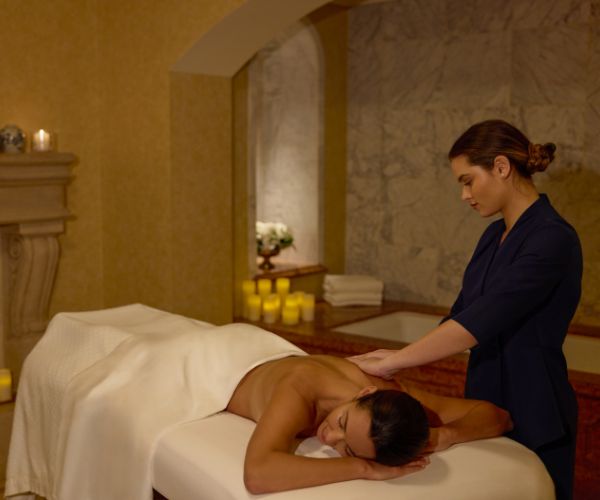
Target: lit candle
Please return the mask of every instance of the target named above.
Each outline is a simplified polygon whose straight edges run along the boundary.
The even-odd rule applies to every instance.
[[[274,298],[277,296],[269,295],[265,300],[263,304],[263,321],[266,323],[275,323],[278,314],[277,307],[277,300]]]
[[[247,300],[249,295],[256,293],[256,284],[254,280],[243,280],[242,284],[243,306],[243,317],[248,319],[248,313]]]
[[[305,294],[302,303],[301,308],[301,312],[302,320],[306,322],[314,321],[315,305],[315,298],[314,294]]]
[[[272,283],[270,279],[259,279],[258,282],[258,294],[263,298],[271,293]]]
[[[294,325],[298,324],[299,320],[299,307],[296,305],[285,305],[282,312],[282,320],[283,324],[288,325]]]
[[[12,378],[11,373],[9,369],[4,368],[0,370],[0,403],[7,402],[12,400]]]
[[[242,285],[242,290],[244,295],[247,295],[256,293],[256,282],[253,280],[243,280]]]
[[[279,317],[281,312],[281,304],[282,304],[280,296],[277,294],[270,294],[266,299],[272,301],[275,305],[275,311],[276,321]]]
[[[301,307],[304,299],[305,293],[306,292],[300,291],[296,291],[293,295],[295,296],[298,306]]]
[[[37,131],[33,134],[32,143],[32,151],[43,152],[52,151],[53,147],[53,139],[52,134],[42,129]]]
[[[289,278],[285,278],[281,277],[283,278],[277,278],[276,281],[276,292],[281,296],[285,297],[289,292],[290,286],[290,282]]]
[[[284,308],[287,307],[298,307],[298,300],[295,294],[293,294],[287,296],[284,301]]]
[[[248,319],[251,321],[259,321],[261,314],[261,297],[256,294],[251,294],[247,296],[247,301]]]

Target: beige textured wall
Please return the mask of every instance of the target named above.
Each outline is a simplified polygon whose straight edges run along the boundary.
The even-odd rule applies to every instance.
[[[0,124],[15,122],[26,130],[45,128],[58,132],[59,150],[73,152],[80,158],[68,194],[69,207],[76,215],[61,240],[62,255],[50,312],[97,308],[139,302],[196,316],[220,323],[230,319],[231,248],[230,173],[231,112],[229,79],[199,78],[186,79],[171,75],[170,68],[203,33],[244,1],[240,0],[199,1],[183,0],[168,2],[137,0],[123,3],[111,0],[58,0],[51,2],[29,0],[3,3],[0,19],[0,41],[5,49],[0,66]],[[176,131],[185,133],[172,142],[173,116],[180,116]],[[193,106],[186,108],[185,100],[193,97]]]
[[[233,243],[232,239],[234,215],[232,203],[233,182],[231,161],[233,156],[231,135],[232,127],[232,84],[229,78],[174,73],[171,77],[171,142],[172,176],[170,196],[172,213],[168,229],[170,233],[167,238],[172,248],[171,258],[173,282],[172,309],[182,314],[220,322],[230,321],[232,315],[231,288],[233,277]]]
[[[102,184],[104,215],[103,237],[104,241],[105,306],[137,301],[219,323],[228,321],[232,315],[229,294],[223,289],[231,284],[231,249],[230,82],[225,78],[189,77],[170,73],[171,65],[212,25],[240,4],[241,0],[203,2],[180,0],[176,2],[143,1],[127,2],[107,1],[99,3],[101,73],[105,81],[102,160],[104,165]]]
[[[41,0],[14,1],[2,2],[0,20],[0,44],[3,48],[0,64],[0,127],[8,123],[15,123],[27,132],[43,128],[58,133],[58,149],[75,153],[80,158],[73,171],[75,178],[68,190],[68,205],[77,218],[68,222],[66,232],[60,239],[62,254],[52,306],[53,311],[103,307],[101,178],[99,112],[101,108],[97,42],[96,37],[98,21],[95,1],[83,0],[75,2],[64,0],[49,2]]]

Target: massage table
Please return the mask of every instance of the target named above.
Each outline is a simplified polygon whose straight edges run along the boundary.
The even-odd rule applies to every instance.
[[[109,310],[58,314],[24,365],[17,398],[7,471],[6,495],[26,499],[29,491],[52,500],[149,500],[154,492],[170,500],[219,500],[261,498],[272,500],[317,499],[362,499],[366,498],[415,500],[458,499],[546,500],[554,498],[552,481],[535,453],[507,438],[497,438],[456,445],[432,456],[430,465],[418,473],[387,481],[358,480],[258,496],[249,494],[243,484],[244,453],[255,424],[251,421],[223,411],[239,381],[250,369],[266,361],[306,353],[281,338],[251,325],[235,324],[220,327],[140,305],[133,305]],[[335,451],[312,437],[302,442],[297,453],[324,459],[337,455]]]
[[[155,490],[169,500],[241,500],[259,498],[271,500],[363,500],[367,499],[390,500],[482,500],[545,500],[554,499],[553,484],[537,455],[509,438],[503,437],[456,445],[447,450],[433,454],[430,463],[423,471],[396,479],[385,481],[356,480],[302,489],[256,496],[248,493],[243,484],[243,468],[245,449],[254,427],[254,422],[227,412],[221,412],[210,417],[178,426],[160,439],[153,458],[153,485]],[[322,444],[314,437],[302,442],[297,453],[325,459],[338,455],[334,450]]]

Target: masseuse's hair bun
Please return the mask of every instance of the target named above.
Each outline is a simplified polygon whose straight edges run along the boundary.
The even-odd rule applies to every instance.
[[[529,155],[526,167],[527,171],[530,175],[536,172],[543,172],[553,160],[556,147],[554,143],[539,144],[529,143],[529,147],[528,149]]]

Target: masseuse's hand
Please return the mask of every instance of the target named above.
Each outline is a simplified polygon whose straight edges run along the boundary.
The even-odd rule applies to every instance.
[[[386,379],[391,379],[398,370],[394,368],[390,368],[385,365],[384,360],[396,352],[395,350],[384,349],[381,349],[360,355],[358,355],[346,358],[351,362],[357,365],[360,369],[366,373]]]
[[[370,460],[366,460],[367,466],[366,474],[364,478],[372,480],[385,480],[400,477],[423,470],[430,462],[430,458],[426,457],[420,457],[409,463],[401,466],[387,466]]]

